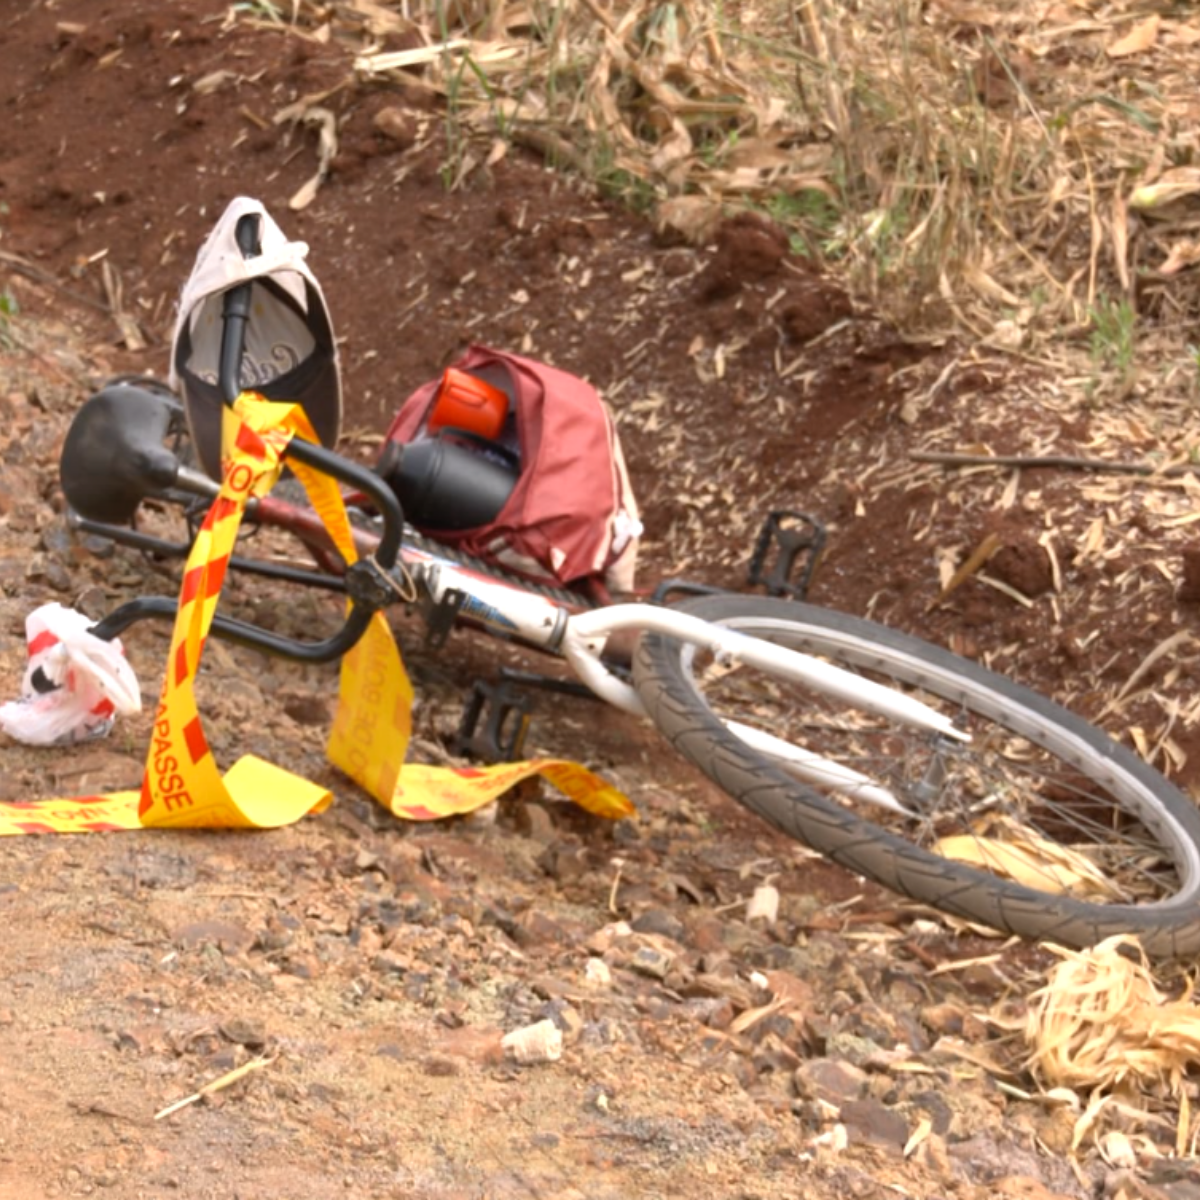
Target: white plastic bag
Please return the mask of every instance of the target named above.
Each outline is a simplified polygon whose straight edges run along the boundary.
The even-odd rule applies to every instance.
[[[0,729],[20,742],[41,746],[69,744],[103,737],[112,727],[116,716],[135,713],[141,710],[140,687],[119,640],[105,641],[88,632],[94,623],[80,613],[54,602],[39,607],[26,618],[28,660],[19,699],[0,705]]]

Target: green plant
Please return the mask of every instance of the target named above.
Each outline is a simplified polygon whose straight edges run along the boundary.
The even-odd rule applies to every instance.
[[[261,20],[267,20],[279,24],[283,24],[283,16],[279,7],[270,0],[241,0],[233,5],[233,10]]]
[[[1136,312],[1127,298],[1115,299],[1106,296],[1090,309],[1091,330],[1089,346],[1094,368],[1115,370],[1123,380],[1128,378],[1133,369],[1136,346]]]
[[[836,257],[835,237],[840,219],[839,207],[827,193],[817,188],[805,188],[795,192],[781,192],[770,196],[765,205],[768,215],[788,230],[793,253],[807,257],[814,257],[814,241],[822,256]]]
[[[15,336],[13,330],[13,321],[19,312],[19,305],[14,295],[7,288],[0,292],[0,346],[7,350],[12,349],[15,343]]]

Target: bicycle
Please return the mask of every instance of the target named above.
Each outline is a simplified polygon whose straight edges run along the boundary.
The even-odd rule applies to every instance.
[[[435,642],[461,624],[563,658],[587,693],[652,722],[671,744],[726,793],[785,833],[852,871],[947,914],[1023,937],[1083,948],[1116,933],[1135,933],[1152,956],[1179,957],[1200,952],[1200,810],[1174,785],[1098,728],[1023,686],[911,635],[793,598],[721,592],[616,604],[601,589],[544,587],[448,549],[405,525],[397,498],[378,475],[323,446],[295,440],[286,455],[335,478],[370,509],[354,534],[364,558],[344,572],[312,511],[268,495],[251,506],[250,520],[297,535],[316,560],[315,571],[235,556],[230,567],[347,594],[351,608],[339,633],[316,643],[303,642],[218,614],[211,633],[235,643],[310,663],[334,662],[354,646],[374,613],[400,602],[423,613]],[[189,547],[125,525],[148,498],[181,508],[194,520],[213,498],[218,484],[187,464],[182,405],[160,385],[125,381],[103,390],[82,406],[64,446],[60,472],[74,528],[159,554],[183,556]],[[225,293],[218,384],[226,405],[238,397],[250,284]],[[142,596],[109,613],[92,631],[110,638],[144,617],[174,617],[175,599]],[[603,658],[604,643],[621,630],[640,635],[627,670]],[[503,743],[497,734],[509,712],[502,695],[487,745],[496,753],[519,750],[518,734]],[[255,229],[238,229],[243,254],[255,253]]]

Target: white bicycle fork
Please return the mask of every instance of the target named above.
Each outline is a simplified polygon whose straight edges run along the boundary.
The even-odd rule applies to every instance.
[[[562,650],[575,672],[599,696],[634,715],[646,715],[641,699],[630,685],[613,675],[598,658],[606,638],[612,633],[630,629],[656,632],[709,650],[720,665],[744,663],[773,675],[787,678],[904,725],[925,729],[961,742],[970,742],[970,735],[954,726],[949,718],[913,698],[801,652],[669,609],[640,605],[619,605],[571,616],[563,637]],[[762,730],[727,720],[726,726],[752,749],[774,760],[801,779],[901,813],[911,812],[891,791],[853,769],[824,758]]]
[[[410,564],[421,563],[425,584],[437,600],[453,589],[466,598],[463,613],[498,633],[562,652],[579,679],[600,698],[638,717],[647,715],[635,688],[610,672],[599,657],[609,635],[626,630],[651,631],[709,650],[720,664],[743,663],[773,675],[789,679],[901,724],[922,729],[965,743],[971,738],[944,716],[919,701],[819,659],[676,610],[644,604],[624,604],[573,614],[546,597],[491,579],[431,555],[417,555]],[[901,813],[911,812],[890,790],[851,768],[822,757],[760,729],[727,720],[726,726],[753,750],[772,759],[797,777]]]

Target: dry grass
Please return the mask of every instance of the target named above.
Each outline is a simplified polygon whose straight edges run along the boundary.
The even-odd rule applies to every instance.
[[[458,179],[486,155],[470,143],[476,135],[532,145],[552,159],[657,208],[663,221],[704,229],[714,209],[754,204],[790,227],[798,244],[913,329],[949,331],[1055,361],[1066,347],[1091,358],[1095,376],[1123,395],[1137,386],[1196,398],[1200,309],[1200,97],[1194,85],[1200,15],[1151,16],[1125,0],[808,0],[796,7],[752,0],[644,0],[608,5],[599,0],[460,0],[445,6],[395,0],[351,0],[337,6],[294,0],[272,18],[306,36],[350,42],[359,76],[381,81],[402,75],[448,98]],[[1137,364],[1155,361],[1154,379],[1137,379]]]
[[[1172,1130],[1175,1154],[1194,1156],[1200,1135],[1200,1118],[1193,1117],[1189,1096],[1195,1089],[1188,1076],[1200,1062],[1200,1013],[1189,981],[1180,997],[1172,999],[1156,981],[1135,938],[1117,936],[1087,951],[1056,950],[1060,960],[1048,973],[1044,984],[1030,996],[1023,1029],[1031,1074],[1051,1101],[1069,1101],[1077,1110],[1071,1149],[1078,1149],[1086,1139],[1096,1139],[1102,1151],[1120,1126],[1137,1134],[1135,1153],[1155,1155],[1164,1129]],[[1088,1096],[1086,1105],[1073,1101],[1073,1093]],[[1146,1129],[1159,1132],[1154,1138],[1139,1134]]]

